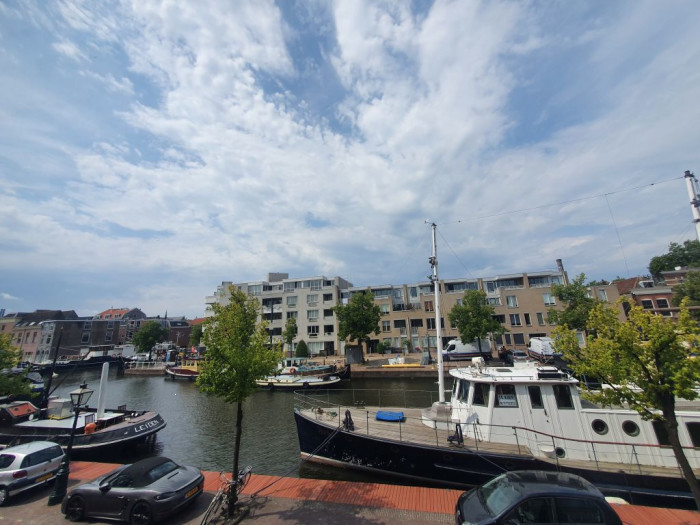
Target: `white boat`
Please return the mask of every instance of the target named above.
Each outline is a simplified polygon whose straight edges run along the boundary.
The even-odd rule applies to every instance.
[[[518,470],[545,470],[569,472],[585,477],[608,496],[621,497],[631,503],[695,509],[694,499],[677,463],[662,424],[642,420],[637,412],[629,409],[596,406],[581,398],[578,380],[564,371],[536,362],[517,363],[512,367],[498,366],[486,367],[482,358],[474,358],[470,367],[451,369],[448,374],[452,380],[450,401],[445,401],[442,362],[438,362],[438,399],[434,404],[427,396],[422,404],[415,393],[382,391],[371,397],[369,392],[329,391],[320,395],[296,392],[295,418],[302,457],[312,461],[392,475],[418,482],[465,488],[482,484],[505,471]],[[700,474],[700,412],[695,404],[686,404],[676,410],[680,440],[688,460],[696,475]],[[343,413],[354,425],[341,424],[339,419]],[[434,255],[431,260],[437,282],[437,261]],[[389,422],[379,413],[397,416]],[[406,399],[416,399],[408,406]]]
[[[290,374],[278,374],[280,375],[269,376],[256,382],[258,386],[265,387],[271,390],[281,389],[284,390],[291,390],[306,389],[332,386],[340,382],[341,378],[336,375],[327,375],[305,376]]]

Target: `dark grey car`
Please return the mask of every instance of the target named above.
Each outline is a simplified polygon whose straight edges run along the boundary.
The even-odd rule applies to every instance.
[[[567,523],[621,525],[621,520],[598,489],[586,480],[573,474],[541,471],[514,471],[503,474],[484,484],[461,495],[456,505],[456,524],[461,525],[498,525],[547,524]]]
[[[142,460],[133,464],[122,466],[102,477],[72,489],[62,503],[62,511],[70,521],[77,521],[87,518],[96,518],[128,521],[134,525],[147,524],[163,519],[192,502],[203,490],[204,478],[199,468],[179,465],[166,457],[154,457]]]

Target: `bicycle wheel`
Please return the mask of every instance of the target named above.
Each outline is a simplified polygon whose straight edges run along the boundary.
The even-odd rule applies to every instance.
[[[215,496],[212,500],[203,517],[200,525],[206,525],[213,519],[218,515],[221,510],[223,504],[226,499],[226,494],[224,491],[223,487],[218,490]]]

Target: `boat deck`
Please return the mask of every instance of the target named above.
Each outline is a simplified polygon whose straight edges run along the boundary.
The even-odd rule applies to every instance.
[[[316,407],[299,410],[300,414],[313,419],[331,428],[342,426],[346,410],[349,410],[354,424],[354,433],[360,433],[383,440],[391,440],[415,443],[428,446],[450,448],[450,449],[461,448],[467,450],[499,454],[516,454],[522,456],[534,457],[530,449],[524,444],[495,443],[464,437],[462,446],[448,442],[448,437],[454,433],[454,428],[431,428],[422,422],[422,408],[336,406],[328,409]],[[677,477],[682,477],[679,469],[633,463],[623,465],[619,463],[598,461],[597,463],[599,471],[618,472],[623,468],[635,474]],[[590,469],[592,461],[550,458],[538,455],[538,459],[551,464],[573,468]],[[377,411],[403,412],[406,419],[402,422],[376,420]]]

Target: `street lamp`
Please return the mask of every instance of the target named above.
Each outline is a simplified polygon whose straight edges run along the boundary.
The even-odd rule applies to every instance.
[[[48,505],[53,505],[61,503],[66,494],[70,467],[69,465],[74,437],[81,406],[86,405],[92,394],[93,390],[87,388],[87,384],[83,383],[79,388],[69,393],[75,414],[67,448],[63,459],[57,472],[53,490],[49,497]]]

